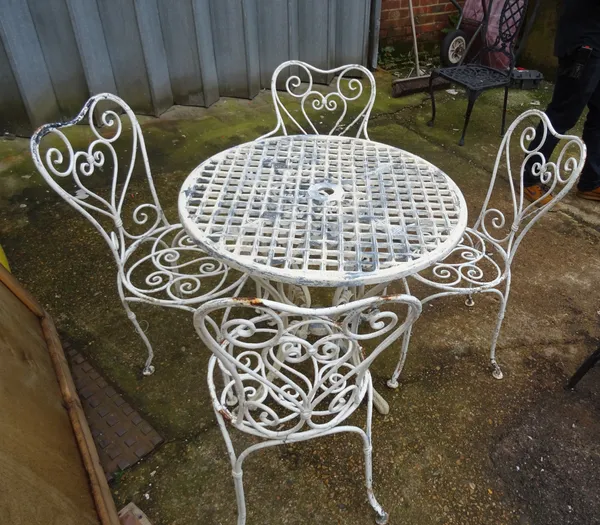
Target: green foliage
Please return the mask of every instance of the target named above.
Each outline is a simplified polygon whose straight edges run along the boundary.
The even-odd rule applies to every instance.
[[[416,75],[414,68],[415,64],[413,50],[405,46],[405,52],[400,51],[399,46],[387,46],[379,49],[378,63],[378,67],[391,72],[398,77],[404,77],[412,73]],[[423,49],[419,52],[420,68],[426,71],[433,67],[439,66],[439,47],[436,46],[429,49]]]
[[[442,33],[447,34],[456,29],[457,27],[458,22],[459,18],[459,14],[457,13],[453,13],[448,16],[449,23],[449,27],[442,29]]]
[[[380,50],[378,60],[378,64],[382,69],[389,70],[393,70],[398,68],[398,67],[403,61],[402,57],[398,54],[393,46],[386,46]]]

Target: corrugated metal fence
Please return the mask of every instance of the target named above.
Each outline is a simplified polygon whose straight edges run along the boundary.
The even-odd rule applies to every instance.
[[[269,85],[271,74],[278,64],[288,59],[301,59],[324,69],[348,63],[367,63],[372,0],[0,0],[0,131],[27,135],[40,124],[74,117],[90,94],[106,91],[116,93],[127,101],[136,112],[158,115],[174,104],[208,106],[223,96],[250,98]]]

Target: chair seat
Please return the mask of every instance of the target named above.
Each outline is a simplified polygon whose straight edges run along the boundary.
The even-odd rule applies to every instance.
[[[448,255],[445,259],[437,263],[427,271],[412,276],[417,280],[434,287],[440,288],[459,294],[470,294],[496,288],[508,277],[507,253],[499,242],[478,230],[468,227],[461,241]]]
[[[471,90],[477,91],[497,87],[505,86],[510,82],[510,78],[509,74],[490,67],[479,65],[463,65],[458,67],[435,69],[434,73],[450,81],[463,86]]]
[[[239,290],[247,280],[247,276],[232,270],[224,263],[208,254],[190,237],[180,223],[157,228],[148,235],[141,237],[129,247],[123,260],[123,285],[133,298],[146,303],[184,309],[192,311],[204,302]]]

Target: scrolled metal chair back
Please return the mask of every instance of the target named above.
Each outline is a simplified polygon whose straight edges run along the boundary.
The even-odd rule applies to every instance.
[[[272,96],[277,118],[277,128],[260,138],[265,138],[280,132],[285,136],[290,133],[314,134],[345,135],[368,139],[367,124],[374,103],[376,92],[375,80],[371,72],[364,66],[355,64],[347,65],[329,70],[323,70],[300,61],[292,60],[283,63],[274,71],[271,83]],[[324,75],[337,75],[334,81],[335,90],[317,89],[314,80],[314,73]],[[291,110],[286,106],[286,102],[276,88],[283,85],[288,98],[297,104],[296,110]],[[355,76],[362,75],[368,82],[367,86]],[[291,74],[284,80],[290,69]]]
[[[103,236],[118,262],[123,261],[130,246],[137,241],[142,240],[158,228],[169,225],[161,208],[152,178],[141,128],[131,108],[120,98],[108,93],[92,96],[72,121],[43,125],[31,137],[30,148],[35,165],[48,184],[66,201],[88,219]],[[144,171],[146,187],[149,191],[149,202],[137,205],[130,202],[131,181],[136,167]],[[74,130],[69,139],[64,131],[86,120],[92,135],[89,145],[78,148],[80,130]],[[96,174],[108,179],[108,188],[92,178]],[[69,191],[68,184],[73,183]],[[118,114],[123,111],[123,118]]]
[[[421,303],[413,296],[400,295],[383,298],[369,298],[331,308],[315,309],[297,307],[268,300],[254,299],[216,299],[201,306],[195,313],[194,324],[202,340],[215,356],[225,384],[218,393],[212,384],[212,397],[218,399],[216,409],[236,427],[264,438],[281,438],[304,430],[315,431],[331,428],[349,416],[363,397],[366,389],[365,373],[375,358],[409,328],[421,312]],[[404,319],[395,311],[382,309],[388,305],[405,305],[407,309]],[[368,355],[364,355],[361,344],[374,339],[380,340]],[[219,324],[214,317],[222,314],[224,320]],[[319,335],[309,335],[316,325]],[[244,311],[245,318],[237,318],[240,311]]]
[[[474,228],[506,250],[509,264],[523,238],[536,221],[558,203],[570,190],[578,179],[586,158],[586,146],[580,138],[572,135],[562,135],[556,132],[546,114],[538,110],[528,110],[515,119],[503,138],[497,156],[488,192]],[[509,211],[503,211],[490,204],[499,176],[499,171],[505,169],[511,196]],[[528,202],[523,193],[525,171],[532,166],[532,172],[547,189],[546,194],[533,203]],[[552,136],[560,143],[555,161],[545,158],[540,150],[546,139]],[[555,197],[548,203],[540,205],[543,198],[552,193]],[[512,170],[513,161],[519,165],[518,177],[514,177]],[[536,148],[531,144],[540,132],[541,140]],[[532,117],[540,120],[537,128],[532,121],[525,122]],[[518,137],[518,148],[514,148],[514,137]],[[524,122],[525,126],[521,131],[517,129]]]

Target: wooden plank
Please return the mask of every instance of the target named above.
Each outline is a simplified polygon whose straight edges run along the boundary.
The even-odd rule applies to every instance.
[[[87,99],[89,95],[84,72],[65,0],[28,0],[29,7],[52,83],[62,118],[68,120],[76,115]]]
[[[0,134],[5,134],[10,133],[24,136],[28,136],[33,129],[28,116],[20,94],[19,89],[13,74],[2,40],[0,38]]]
[[[0,375],[0,433],[2,440],[0,451],[0,520],[3,524],[22,525],[47,521],[69,525],[99,525],[99,519],[88,486],[88,481],[67,412],[65,408],[39,319],[29,311],[7,287],[0,283]]]
[[[120,521],[117,512],[105,475],[101,466],[93,438],[79,398],[54,324],[50,317],[47,313],[41,320],[41,324],[44,336],[56,375],[63,400],[69,416],[85,469],[89,479],[92,495],[100,521],[104,525],[119,525]]]
[[[117,2],[110,0],[97,0],[99,12],[118,94],[135,111],[142,113],[153,113],[152,100],[149,87],[144,56],[137,26],[137,20],[133,0],[121,0]]]
[[[0,4],[0,38],[3,42],[8,59],[30,121],[33,126],[38,126],[46,122],[58,120],[60,112],[51,79],[49,75],[33,21],[27,3],[22,0],[3,0]]]
[[[24,304],[35,316],[41,318],[46,315],[42,307],[39,303],[20,283],[15,277],[2,266],[0,266],[0,282],[18,298],[20,302]]]
[[[210,0],[192,0],[196,33],[196,37],[202,82],[205,105],[209,106],[218,100],[220,96],[219,85],[213,38],[210,8]]]
[[[93,94],[104,92],[116,94],[117,90],[109,54],[104,34],[96,0],[66,0],[86,79],[89,92]]]
[[[165,47],[162,34],[157,0],[134,0],[138,26],[152,100],[154,114],[158,116],[173,105],[173,97]]]
[[[26,366],[32,367],[31,372],[27,372],[26,387],[20,394],[26,402],[40,393],[52,409],[54,405],[51,389],[56,388],[56,379],[63,402],[56,405],[60,413],[66,407],[84,465],[90,481],[94,502],[101,525],[119,525],[118,515],[103,471],[100,465],[91,433],[81,406],[59,338],[52,320],[35,299],[10,273],[0,266],[0,308],[3,312],[0,319],[15,330],[13,337],[4,329],[2,343],[11,345],[12,350],[8,354],[9,358],[17,358],[18,366],[11,369],[13,377],[17,375],[19,367]],[[81,491],[86,484],[77,485],[79,463],[75,460],[70,469],[61,468],[54,471],[58,479],[52,478],[58,486],[64,477],[73,490]],[[93,522],[84,514],[83,499],[73,510],[82,513],[73,523],[70,516],[62,516],[61,523],[72,523],[78,525]],[[65,435],[60,441],[60,453],[62,461],[67,459],[67,448],[69,435]],[[63,432],[55,416],[51,425],[54,432]],[[40,419],[53,417],[50,411],[41,406],[43,415]],[[34,388],[34,382],[47,383],[44,388]],[[25,360],[17,354],[24,351],[28,353]],[[64,506],[67,499],[63,496],[59,505]],[[36,439],[38,444],[41,436],[33,435],[31,439]],[[43,476],[39,478],[29,478],[33,481],[42,481]],[[15,321],[7,320],[7,315],[14,316]],[[11,400],[1,397],[0,404]],[[36,427],[39,431],[41,422],[37,420]],[[6,395],[7,382],[2,394]],[[52,504],[52,498],[48,496],[48,501]],[[47,502],[36,501],[36,505]],[[28,309],[32,314],[28,319]],[[39,345],[42,340],[46,345]],[[11,368],[5,366],[4,370]]]
[[[202,82],[200,71],[194,16],[191,0],[179,0],[175,2],[168,0],[159,0],[158,4],[163,37],[165,46],[174,100],[177,104],[205,106]]]

